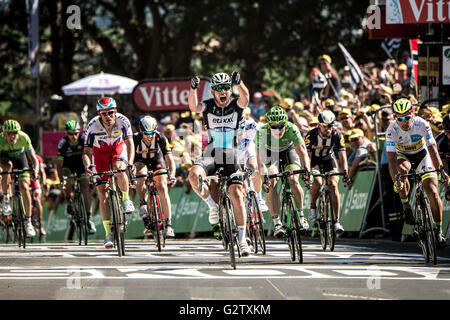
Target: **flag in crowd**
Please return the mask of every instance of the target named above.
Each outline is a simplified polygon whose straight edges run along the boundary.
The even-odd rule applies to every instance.
[[[391,39],[387,38],[382,42],[381,46],[382,48],[386,53],[390,59],[393,59],[393,54],[392,56],[393,51],[398,50],[399,46],[400,47],[402,39],[398,38]]]
[[[410,39],[410,44],[411,54],[413,66],[412,70],[414,77],[416,83],[418,83],[418,44],[422,43],[422,41],[418,39]]]
[[[359,66],[353,58],[341,43],[337,43],[343,53],[346,60],[346,62],[350,69],[350,73],[352,81],[356,84],[359,84],[360,82],[364,82],[364,79],[363,74]]]

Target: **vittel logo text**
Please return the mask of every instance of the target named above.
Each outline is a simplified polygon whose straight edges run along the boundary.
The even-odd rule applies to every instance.
[[[189,90],[184,90],[178,91],[178,87],[172,87],[170,90],[169,87],[160,87],[153,86],[148,88],[144,87],[140,87],[139,89],[144,99],[147,106],[153,105],[157,107],[169,107],[173,105],[188,104],[188,100]]]

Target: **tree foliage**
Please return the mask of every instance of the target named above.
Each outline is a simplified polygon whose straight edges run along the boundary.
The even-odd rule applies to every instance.
[[[249,87],[253,90],[256,82],[262,82],[265,89],[274,88],[286,97],[296,87],[304,94],[309,81],[309,70],[315,65],[320,54],[329,54],[338,70],[346,64],[337,44],[341,41],[359,63],[385,59],[377,41],[370,41],[366,30],[362,30],[361,23],[366,14],[368,1],[352,0],[343,1],[321,0],[256,1],[246,0],[223,1],[212,0],[40,0],[41,98],[42,102],[53,94],[62,94],[61,86],[88,75],[102,71],[122,75],[139,80],[152,78],[185,77],[195,74],[209,76],[216,72],[238,70]],[[0,112],[12,112],[16,110],[32,110],[35,91],[35,80],[29,77],[27,55],[27,27],[24,1],[10,0],[0,7],[0,17],[4,26],[0,31],[0,70],[3,76],[0,82]],[[81,8],[81,30],[66,28],[67,7],[75,4]]]

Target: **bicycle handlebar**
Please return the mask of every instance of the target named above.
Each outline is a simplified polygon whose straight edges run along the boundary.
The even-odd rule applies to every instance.
[[[312,173],[313,176],[324,177],[326,178],[332,176],[345,176],[346,174],[347,173],[335,172],[329,172],[325,173]]]
[[[34,172],[34,169],[13,169],[12,171],[4,172],[0,172],[1,175],[11,174],[16,175],[23,174],[21,173],[28,172]]]
[[[170,175],[170,174],[169,170],[159,170],[158,172],[154,173],[153,171],[149,171],[147,174],[143,174],[137,175],[135,176],[136,180],[137,178],[141,178],[145,177],[152,178],[156,176],[163,175]]]
[[[300,169],[292,171],[287,171],[280,173],[269,175],[265,175],[265,179],[267,176],[267,179],[277,178],[286,177],[297,174],[302,174],[309,173],[309,171],[304,169]]]
[[[400,179],[401,179],[405,177],[414,177],[418,176],[421,177],[427,173],[440,172],[442,176],[444,176],[443,167],[441,167],[441,168],[428,171],[419,172],[419,173],[414,171],[410,173],[404,174],[396,174],[396,180],[399,185]]]

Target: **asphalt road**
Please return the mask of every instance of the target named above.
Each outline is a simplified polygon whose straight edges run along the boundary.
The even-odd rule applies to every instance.
[[[416,299],[450,299],[450,249],[439,251],[438,266],[425,265],[421,253],[414,243],[403,243],[380,240],[359,240],[339,239],[334,252],[322,250],[317,238],[304,239],[304,264],[291,261],[287,245],[279,240],[268,239],[266,256],[260,254],[237,259],[237,267],[234,271],[230,266],[228,253],[224,251],[220,242],[211,238],[193,239],[177,239],[168,241],[162,252],[157,252],[152,240],[127,240],[126,245],[126,256],[119,258],[115,250],[106,250],[100,242],[90,243],[87,247],[71,243],[35,243],[27,245],[25,250],[13,244],[0,244],[0,300],[7,300],[48,300],[247,300],[257,301],[270,300],[302,299],[323,300],[383,300]]]

